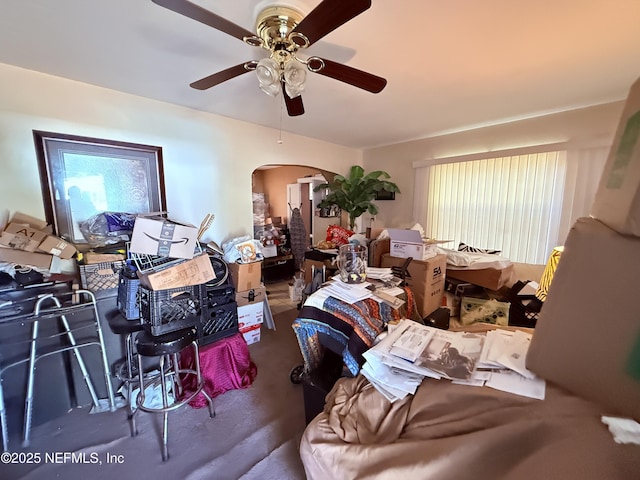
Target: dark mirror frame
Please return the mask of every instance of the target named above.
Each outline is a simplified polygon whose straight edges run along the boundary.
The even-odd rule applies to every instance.
[[[35,130],[33,132],[47,222],[52,226],[54,234],[74,244],[87,244],[86,240],[79,231],[78,223],[102,211],[133,213],[164,212],[166,208],[162,147]]]

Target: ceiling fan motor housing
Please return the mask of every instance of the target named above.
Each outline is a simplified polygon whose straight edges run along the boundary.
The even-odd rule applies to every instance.
[[[258,36],[262,39],[264,48],[272,52],[272,58],[277,61],[282,62],[286,62],[289,58],[301,45],[293,41],[290,35],[303,18],[303,14],[294,8],[281,6],[272,6],[264,9],[258,16],[256,23],[256,31]]]

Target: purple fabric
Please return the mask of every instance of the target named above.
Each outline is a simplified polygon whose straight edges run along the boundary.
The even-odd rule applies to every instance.
[[[204,380],[204,390],[213,398],[229,390],[248,388],[253,382],[257,374],[257,368],[250,358],[248,347],[241,333],[237,333],[233,336],[219,340],[212,344],[202,347],[199,354],[201,374]],[[181,368],[195,368],[192,349],[186,349],[181,355],[180,362]],[[183,398],[194,392],[196,388],[196,378],[193,374],[183,380]],[[200,392],[189,404],[195,408],[201,408],[207,406],[206,398]]]

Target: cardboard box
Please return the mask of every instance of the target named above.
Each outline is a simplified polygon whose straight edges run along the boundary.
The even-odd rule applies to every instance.
[[[10,248],[4,248],[0,248],[0,262],[12,263],[18,265],[29,266],[48,270],[52,273],[61,273],[61,261],[59,257],[43,253],[27,252]]]
[[[631,87],[614,139],[613,144],[606,162],[591,211],[591,215],[620,233],[640,236],[640,78]]]
[[[267,298],[266,286],[262,285],[259,287],[255,288],[245,291],[236,291],[235,298],[238,307],[253,303],[262,302]]]
[[[373,240],[368,244],[369,252],[369,266],[374,267],[381,267],[381,263],[382,255],[390,252],[390,238],[385,239]]]
[[[498,290],[508,285],[512,279],[513,271],[513,264],[503,268],[489,268],[473,270],[446,268],[446,277],[459,280],[466,282],[492,290]]]
[[[91,264],[109,262],[123,261],[126,260],[126,256],[123,254],[104,254],[92,252],[84,252],[83,255],[83,259],[85,264]]]
[[[243,305],[237,307],[238,313],[238,324],[240,331],[263,323],[264,319],[264,306],[263,301]]]
[[[35,217],[30,216],[20,212],[15,212],[12,218],[11,222],[15,223],[28,225],[33,228],[37,230],[43,231],[46,233],[51,233],[50,227],[47,222]]]
[[[365,231],[366,237],[368,239],[377,239],[377,237],[387,228],[381,227],[382,228],[367,227]]]
[[[239,263],[237,262],[229,263],[229,269],[232,279],[236,291],[243,291],[257,288],[262,285],[261,279],[262,277],[262,261],[247,263]]]
[[[261,331],[261,325],[259,324],[246,329],[240,330],[247,344],[247,345],[251,345],[260,341]]]
[[[6,227],[0,236],[0,244],[16,249],[31,252],[36,251],[41,242],[46,238],[48,234],[25,224],[16,223],[12,221]]]
[[[411,257],[417,260],[426,260],[437,255],[437,244],[424,242],[419,231],[415,230],[395,229],[388,229],[390,240],[390,254],[395,257],[402,258],[407,258]]]
[[[203,253],[193,258],[184,261],[173,266],[157,272],[145,273],[138,271],[138,277],[142,285],[147,288],[153,290],[160,290],[197,285],[206,283],[216,278],[211,262],[207,253]]]
[[[445,287],[446,255],[441,254],[426,260],[412,260],[407,269],[411,277],[406,279],[407,284],[411,289],[414,295],[418,311],[422,318],[430,314],[442,305],[443,294]],[[383,254],[380,265],[384,268],[389,268],[395,266],[401,266],[405,261],[405,259],[394,257],[389,254]]]
[[[582,397],[600,404],[603,413],[640,420],[640,326],[637,293],[640,282],[640,238],[621,235],[594,218],[579,218],[569,232],[563,253],[538,319],[526,358],[526,366],[537,375]]]
[[[58,237],[49,234],[38,247],[38,250],[47,253],[57,256],[63,259],[70,259],[76,254],[77,250],[75,246]]]
[[[135,222],[129,250],[134,253],[189,259],[193,258],[197,243],[198,228],[192,225],[184,224],[160,217],[138,217]]]

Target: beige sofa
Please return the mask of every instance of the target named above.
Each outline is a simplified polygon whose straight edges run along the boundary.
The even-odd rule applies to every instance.
[[[635,301],[640,283],[640,238],[621,236],[593,219],[580,219],[571,231],[532,339],[527,358],[527,367],[546,380],[545,400],[537,400],[487,388],[453,384],[445,380],[425,379],[414,395],[393,403],[386,401],[362,376],[339,380],[327,397],[324,412],[311,421],[301,438],[300,453],[308,479],[436,479],[440,480],[551,479],[607,480],[640,478],[640,445],[617,443],[602,419],[603,415],[627,417],[640,421],[640,375],[638,360],[640,353],[640,324]]]

